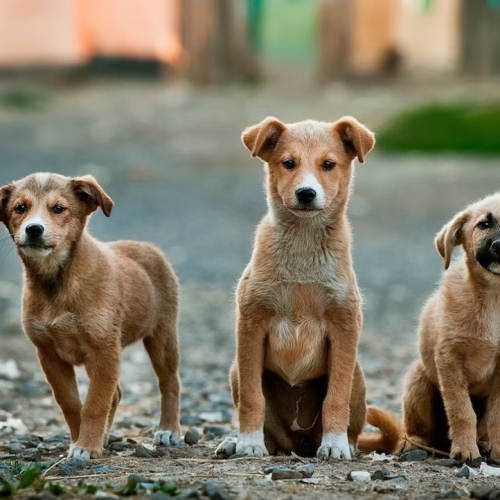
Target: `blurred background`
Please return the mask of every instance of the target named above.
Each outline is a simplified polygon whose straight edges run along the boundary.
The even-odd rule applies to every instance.
[[[231,421],[232,408],[226,376],[234,351],[234,287],[251,254],[255,226],[266,211],[262,165],[248,154],[240,142],[241,129],[273,114],[285,122],[310,118],[332,121],[347,113],[356,117],[377,133],[377,146],[365,165],[359,166],[349,213],[354,229],[354,263],[365,300],[365,324],[360,351],[369,386],[369,400],[398,411],[401,378],[415,354],[416,328],[419,311],[441,275],[443,264],[433,245],[434,234],[463,206],[500,188],[500,0],[1,0],[0,5],[0,186],[37,171],[95,175],[116,202],[111,220],[95,213],[89,229],[102,240],[125,238],[151,241],[162,247],[174,265],[183,285],[183,305],[180,331],[183,353],[183,422]],[[39,434],[65,426],[36,363],[34,348],[23,335],[20,324],[22,270],[13,245],[2,228],[0,244],[0,409],[17,417]],[[118,417],[138,426],[153,426],[158,413],[156,383],[141,345],[126,351],[123,367],[125,398]]]

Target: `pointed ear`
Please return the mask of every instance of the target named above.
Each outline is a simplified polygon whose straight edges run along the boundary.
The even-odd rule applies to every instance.
[[[435,239],[435,244],[438,251],[445,261],[445,271],[449,267],[453,251],[455,247],[463,243],[462,232],[463,225],[469,220],[469,212],[459,212],[450,222],[445,225],[437,235]]]
[[[71,182],[73,190],[83,203],[85,203],[88,207],[88,213],[89,215],[95,211],[100,206],[104,214],[108,217],[110,217],[113,206],[113,201],[105,192],[94,177],[90,175],[72,179]]]
[[[287,127],[280,121],[273,117],[268,117],[258,124],[245,129],[242,135],[242,140],[244,144],[249,150],[253,157],[259,157],[262,161],[267,162],[270,156],[277,144],[281,135]]]
[[[7,205],[13,189],[13,185],[7,185],[0,188],[0,222],[5,223],[7,222]]]
[[[357,157],[360,163],[364,163],[366,155],[373,149],[375,142],[375,135],[369,129],[354,118],[350,116],[346,116],[335,122],[333,128],[339,134],[342,141],[343,141],[346,152],[354,157]]]

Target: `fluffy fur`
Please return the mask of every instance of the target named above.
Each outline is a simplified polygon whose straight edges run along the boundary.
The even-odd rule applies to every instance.
[[[271,117],[244,131],[242,140],[253,156],[265,162],[266,186],[269,211],[258,227],[252,258],[240,281],[237,294],[237,355],[230,374],[233,398],[238,410],[240,430],[236,451],[253,456],[294,452],[300,455],[349,459],[365,422],[365,386],[363,374],[357,359],[357,348],[362,325],[361,300],[352,266],[351,249],[351,232],[346,214],[355,157],[362,162],[374,145],[374,135],[352,117],[345,117],[334,123],[310,121],[288,124]],[[306,203],[300,200],[299,190],[314,190],[314,199]],[[228,444],[222,444],[220,451],[225,452]]]
[[[404,434],[394,419],[384,412],[378,413],[378,423],[373,418],[371,423],[383,429],[384,436],[374,437],[363,436],[361,442],[366,451],[373,449],[392,452],[423,446],[449,452],[453,458],[475,464],[481,461],[481,451],[488,453],[493,459],[500,460],[500,366],[498,362],[498,348],[500,337],[500,194],[495,194],[466,208],[445,225],[436,237],[436,248],[445,261],[445,273],[440,286],[427,302],[421,315],[419,333],[420,359],[412,367],[406,377],[403,401],[403,418]],[[464,251],[457,260],[451,261],[455,246],[462,246]],[[399,443],[393,437],[399,432],[402,438]]]
[[[179,287],[174,271],[160,251],[152,245],[129,241],[102,243],[93,238],[86,229],[89,216],[99,207],[109,217],[114,203],[92,177],[68,178],[58,174],[33,174],[0,189],[0,222],[4,223],[17,247],[25,272],[22,319],[25,332],[36,347],[40,364],[69,425],[73,444],[69,455],[87,459],[101,454],[120,399],[119,374],[121,352],[124,347],[142,338],[158,377],[162,399],[160,428],[155,437],[156,444],[174,444],[180,434],[179,411],[180,384],[179,375],[179,352],[177,330]],[[86,403],[81,405],[74,369],[74,365],[83,365],[91,379]],[[29,234],[34,225],[44,234],[34,237]]]

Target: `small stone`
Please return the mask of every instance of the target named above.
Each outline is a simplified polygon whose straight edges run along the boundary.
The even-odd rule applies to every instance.
[[[75,475],[75,473],[85,468],[86,466],[86,461],[80,458],[74,457],[59,466],[57,471],[58,475],[66,476],[70,476]]]
[[[153,458],[156,456],[153,452],[142,445],[138,445],[135,449],[134,456],[138,457],[139,458]]]
[[[461,466],[460,465],[460,464],[457,460],[453,459],[449,458],[451,459],[437,459],[432,461],[432,465],[433,465],[450,468],[457,467]]]
[[[369,483],[371,480],[371,476],[369,472],[367,471],[350,471],[347,476],[347,480],[349,480],[358,483]]]
[[[200,438],[200,436],[199,432],[195,429],[189,429],[185,434],[184,439],[185,443],[189,445],[193,445],[197,444]]]
[[[41,452],[37,449],[29,449],[24,451],[21,455],[23,460],[30,462],[40,462],[42,459]]]
[[[65,434],[57,434],[50,437],[44,439],[45,444],[46,443],[61,443],[67,441],[71,440],[70,439],[69,435]]]
[[[197,416],[191,415],[183,415],[180,421],[181,425],[188,426],[192,426],[201,425],[203,422],[203,420]]]
[[[98,466],[92,468],[92,472],[95,474],[112,474],[117,472],[117,471],[106,466]]]
[[[385,480],[387,484],[391,484],[397,486],[407,485],[407,481],[406,477],[402,476],[399,476]]]
[[[389,476],[391,475],[390,471],[388,469],[384,468],[378,470],[373,472],[371,475],[371,479],[374,480],[384,480]]]
[[[122,452],[128,449],[132,448],[132,444],[125,442],[114,442],[110,444],[109,449],[110,451],[115,452]]]
[[[23,451],[23,447],[20,442],[16,441],[11,441],[7,447],[8,452],[12,454],[19,454]]]
[[[469,493],[463,490],[454,490],[448,489],[450,490],[444,490],[438,497],[439,499],[458,498],[467,498],[469,497]]]
[[[285,470],[287,468],[283,466],[269,466],[264,468],[264,472],[266,475],[274,472],[277,471]]]
[[[203,493],[207,496],[212,500],[231,500],[231,497],[227,490],[221,485],[215,482],[208,481],[204,484],[202,489]]]
[[[467,465],[463,465],[463,466],[460,470],[455,473],[455,476],[460,478],[464,478],[468,479],[470,476],[470,470],[468,466]]]
[[[215,435],[213,433],[209,432],[209,433],[204,434],[204,441],[213,441],[215,439]]]
[[[470,493],[472,498],[481,499],[488,499],[490,494],[495,492],[496,488],[491,487],[487,486],[476,486],[471,489]]]
[[[316,470],[316,466],[313,464],[302,464],[304,465],[299,465],[296,469],[296,471],[300,473],[302,476],[302,478],[311,478]]]
[[[189,489],[182,491],[179,495],[175,496],[176,500],[182,500],[194,498],[199,498],[199,494],[197,490],[192,489]]]
[[[416,449],[418,450],[412,450],[400,456],[400,461],[423,461],[427,459],[428,457],[428,453],[424,450]]]
[[[114,434],[110,434],[109,436],[108,443],[109,444],[117,443],[123,441],[123,438]]]
[[[204,427],[203,431],[204,435],[211,433],[215,436],[217,437],[221,437],[225,435],[229,432],[229,429],[224,426],[216,425],[208,425]]]
[[[301,479],[303,475],[299,472],[295,470],[288,469],[282,468],[284,469],[279,469],[272,472],[271,475],[271,479],[274,480],[297,479]]]
[[[37,448],[42,441],[39,437],[35,436],[29,436],[29,437],[21,439],[20,441],[23,446],[27,449]]]
[[[374,485],[373,490],[374,492],[382,494],[386,494],[395,492],[397,489],[395,485],[387,484],[388,483],[384,483],[380,484]]]

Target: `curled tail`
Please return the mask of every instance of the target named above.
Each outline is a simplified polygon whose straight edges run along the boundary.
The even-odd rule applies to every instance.
[[[381,431],[377,433],[364,433],[359,437],[358,444],[358,449],[365,453],[370,453],[374,451],[380,453],[393,454],[398,452],[401,448],[404,435],[404,431],[400,421],[397,417],[382,409],[375,407],[368,407],[367,416],[367,422],[371,425],[378,428]]]

